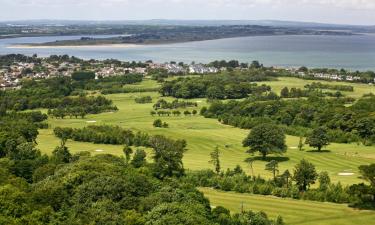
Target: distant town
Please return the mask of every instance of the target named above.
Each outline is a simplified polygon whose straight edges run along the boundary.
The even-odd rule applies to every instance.
[[[116,60],[84,60],[67,56],[53,56],[45,58],[33,57],[19,57],[13,56],[0,56],[0,89],[19,88],[22,80],[23,79],[43,79],[62,76],[71,76],[74,72],[83,70],[95,72],[96,79],[115,76],[122,76],[128,74],[141,74],[145,76],[149,75],[150,71],[161,70],[159,72],[176,75],[187,75],[212,74],[231,69],[245,69],[249,67],[249,64],[240,63],[234,60],[228,62],[218,61],[209,64],[195,63],[186,64],[181,62],[155,63],[151,61],[141,62],[123,62]],[[295,68],[271,67],[266,69],[277,73],[281,72],[286,73],[290,76],[313,79],[367,83],[371,84],[375,82],[375,77],[371,71],[365,73],[366,79],[361,72],[351,73],[342,70],[314,69],[310,70],[304,67]]]

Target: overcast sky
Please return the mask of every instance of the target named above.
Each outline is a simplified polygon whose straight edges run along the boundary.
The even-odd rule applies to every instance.
[[[41,19],[100,20],[127,20],[160,19],[231,19],[254,20],[265,19],[321,22],[330,23],[375,25],[375,0],[0,0],[0,20],[4,21],[9,20]]]

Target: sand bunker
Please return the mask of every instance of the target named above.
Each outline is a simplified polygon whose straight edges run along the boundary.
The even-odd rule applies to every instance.
[[[98,149],[94,151],[98,152],[103,152],[105,150]]]
[[[348,172],[341,172],[343,173],[338,173],[339,176],[350,176],[354,175],[354,173]]]
[[[290,147],[290,149],[297,149],[299,147]]]
[[[98,121],[86,121],[86,123],[96,123]]]

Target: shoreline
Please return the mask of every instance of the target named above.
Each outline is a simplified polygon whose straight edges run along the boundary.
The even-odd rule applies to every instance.
[[[48,45],[25,45],[20,44],[16,45],[12,45],[5,47],[8,49],[39,49],[58,48],[90,48],[94,47],[109,48],[128,48],[141,47],[145,45],[131,44],[107,44],[99,45],[101,44],[95,45],[56,45],[52,46]]]

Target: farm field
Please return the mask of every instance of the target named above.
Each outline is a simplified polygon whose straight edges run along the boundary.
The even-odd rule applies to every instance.
[[[263,211],[271,218],[275,219],[280,214],[283,218],[284,222],[288,225],[332,225],[371,224],[375,221],[375,214],[373,211],[357,210],[350,208],[344,204],[339,204],[308,201],[278,198],[277,197],[245,194],[218,191],[207,188],[200,188],[200,189],[210,201],[212,206],[219,205],[226,207],[234,213],[239,213],[243,204],[243,210]]]
[[[217,145],[222,153],[221,159],[223,168],[232,168],[239,164],[250,174],[250,169],[243,160],[252,155],[245,153],[246,149],[242,145],[242,141],[249,131],[221,124],[216,119],[208,119],[198,115],[194,116],[165,116],[160,118],[169,124],[169,128],[154,128],[152,124],[157,117],[150,116],[153,104],[136,104],[133,99],[142,96],[152,96],[154,103],[161,97],[157,92],[147,92],[145,93],[114,94],[105,96],[113,101],[120,110],[114,113],[104,113],[96,115],[90,115],[83,119],[49,119],[50,129],[41,130],[38,138],[39,148],[46,153],[50,153],[59,144],[59,140],[53,135],[53,128],[59,126],[77,128],[95,124],[96,125],[105,124],[116,125],[136,131],[140,130],[152,134],[162,134],[175,139],[185,139],[188,144],[188,150],[184,156],[184,167],[193,170],[211,168],[209,162],[209,154]],[[375,161],[375,147],[368,147],[354,143],[350,144],[331,144],[328,148],[329,152],[320,153],[308,152],[312,149],[305,145],[305,151],[299,151],[297,148],[299,137],[287,136],[288,151],[280,158],[279,168],[281,172],[287,169],[293,170],[294,165],[304,158],[316,165],[318,171],[327,171],[333,182],[340,182],[344,184],[350,184],[360,182],[358,171],[358,165],[368,164]],[[89,151],[95,154],[109,153],[122,156],[122,146],[106,145],[69,141],[67,145],[72,152]],[[284,86],[292,87],[297,84],[301,86],[313,82],[294,78],[281,78],[280,80],[267,83],[277,92]],[[271,177],[271,173],[264,170],[265,162],[257,160],[254,164],[254,173],[266,177]],[[148,88],[155,88],[158,84],[153,81],[147,80],[139,84],[127,86],[135,89]],[[373,90],[361,85],[355,84],[355,92],[350,94],[360,96]],[[190,99],[198,103],[198,109],[207,105],[206,99]],[[350,176],[340,176],[339,173],[355,173]],[[170,101],[174,98],[163,98]]]

